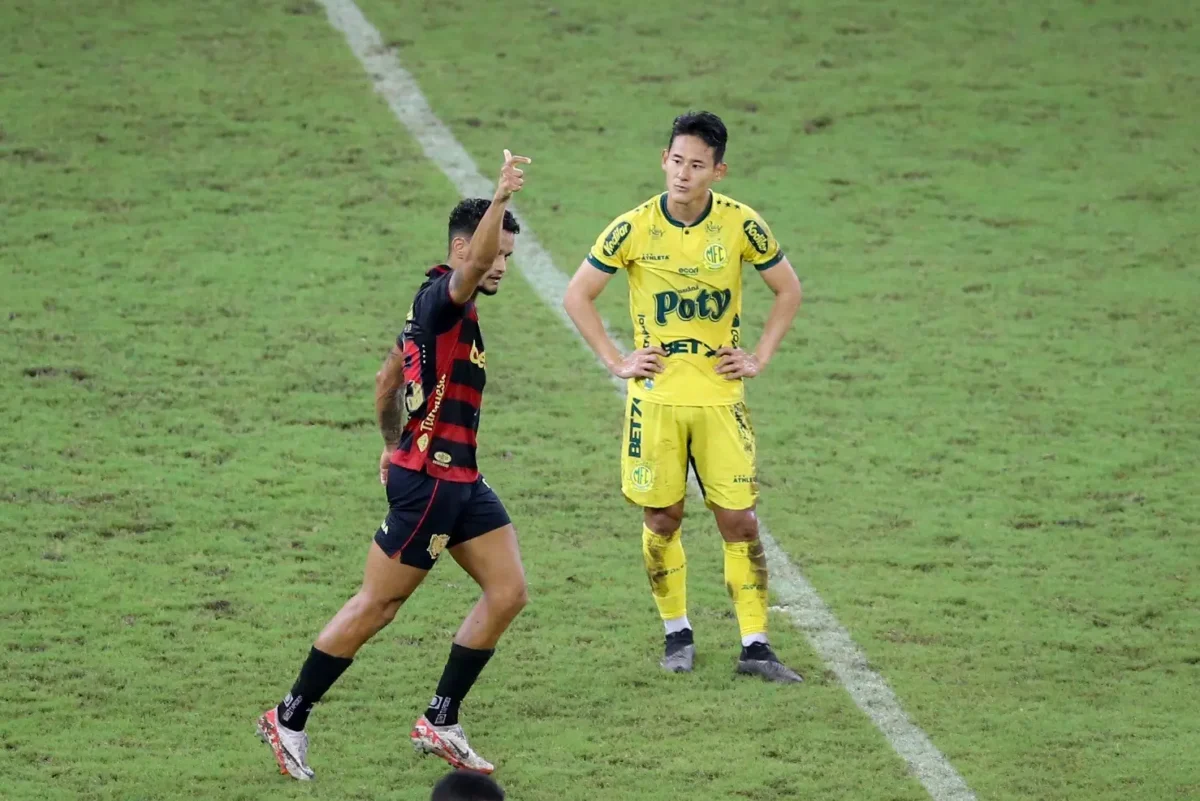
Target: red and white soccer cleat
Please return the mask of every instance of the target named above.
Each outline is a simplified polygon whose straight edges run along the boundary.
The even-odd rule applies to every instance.
[[[311,781],[316,773],[305,763],[308,744],[308,735],[302,731],[294,731],[279,725],[277,718],[277,710],[272,708],[259,717],[257,724],[257,733],[260,739],[271,748],[281,773],[302,781]]]
[[[490,775],[495,767],[476,753],[470,746],[460,725],[436,727],[430,723],[426,717],[422,715],[416,722],[410,736],[415,750],[419,753],[432,754],[445,760],[454,768],[470,770]]]

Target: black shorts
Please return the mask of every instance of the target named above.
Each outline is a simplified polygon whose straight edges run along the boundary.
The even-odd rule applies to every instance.
[[[389,469],[386,489],[389,507],[387,518],[375,534],[375,541],[389,558],[397,558],[404,564],[425,570],[431,569],[442,551],[511,523],[511,519],[499,498],[481,476],[472,483],[453,482],[431,477],[425,473],[391,465]]]

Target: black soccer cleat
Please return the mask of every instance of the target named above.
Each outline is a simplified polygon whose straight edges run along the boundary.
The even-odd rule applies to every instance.
[[[660,663],[661,667],[668,671],[678,673],[692,671],[694,662],[695,650],[693,633],[691,629],[685,629],[675,633],[667,634],[665,640],[664,656]]]
[[[764,643],[754,643],[747,647],[743,647],[736,668],[736,673],[747,675],[757,675],[767,681],[782,683],[798,683],[803,682],[803,676],[781,663],[768,645]]]

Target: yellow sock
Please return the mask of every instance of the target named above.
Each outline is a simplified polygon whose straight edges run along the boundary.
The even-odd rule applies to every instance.
[[[673,620],[686,616],[686,560],[679,530],[667,536],[658,535],[644,525],[643,530],[643,553],[646,569],[656,604],[663,620]]]
[[[724,542],[724,571],[727,590],[733,602],[742,637],[767,633],[768,587],[767,569],[765,555],[761,541],[756,539],[749,542]]]

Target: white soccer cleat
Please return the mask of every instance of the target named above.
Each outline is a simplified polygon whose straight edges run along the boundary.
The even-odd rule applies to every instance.
[[[308,745],[308,735],[303,731],[294,731],[279,725],[277,718],[277,710],[273,708],[261,715],[257,724],[257,733],[260,739],[271,748],[281,773],[302,781],[311,781],[315,776],[315,772],[305,763]]]
[[[442,758],[454,768],[470,770],[490,775],[495,767],[476,753],[470,746],[460,725],[436,727],[431,724],[426,717],[422,716],[416,722],[409,736],[417,753],[431,754]]]

